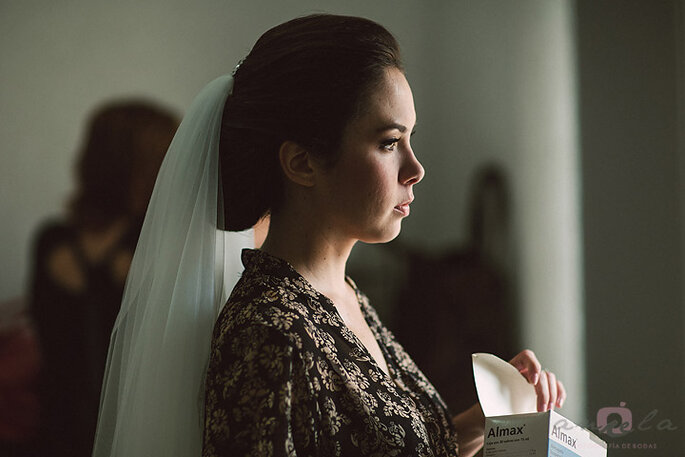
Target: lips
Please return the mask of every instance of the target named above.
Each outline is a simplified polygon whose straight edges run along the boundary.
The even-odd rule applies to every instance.
[[[410,208],[409,206],[413,200],[414,199],[410,199],[394,207],[394,210],[399,213],[403,216],[408,216],[410,213]]]

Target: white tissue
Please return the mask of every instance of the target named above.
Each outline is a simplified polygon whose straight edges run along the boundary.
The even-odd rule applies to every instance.
[[[535,389],[522,375],[516,368],[507,362],[491,354],[485,353],[472,354],[473,368],[476,387],[481,407],[486,417],[501,416],[505,415],[531,413],[537,412],[537,406]]]

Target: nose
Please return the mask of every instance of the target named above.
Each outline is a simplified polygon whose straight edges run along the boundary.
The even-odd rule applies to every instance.
[[[425,174],[425,171],[423,167],[416,157],[412,149],[408,148],[405,161],[400,172],[400,183],[407,185],[411,185],[416,184],[422,180]]]

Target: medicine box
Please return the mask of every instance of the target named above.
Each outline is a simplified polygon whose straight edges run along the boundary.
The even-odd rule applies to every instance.
[[[588,430],[575,424],[553,410],[548,412],[520,414],[490,417],[486,417],[485,432],[484,457],[585,457],[607,457],[607,444]]]

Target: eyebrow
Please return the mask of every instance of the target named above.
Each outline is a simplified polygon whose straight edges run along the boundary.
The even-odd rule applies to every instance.
[[[407,127],[401,124],[394,122],[387,124],[377,129],[377,132],[383,132],[389,130],[398,129],[401,133],[405,133],[407,131]],[[415,123],[414,129],[416,129],[416,125]]]

